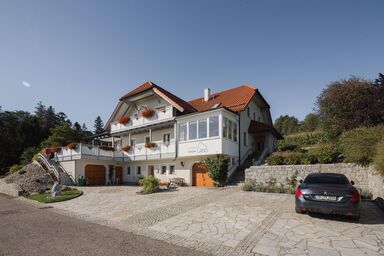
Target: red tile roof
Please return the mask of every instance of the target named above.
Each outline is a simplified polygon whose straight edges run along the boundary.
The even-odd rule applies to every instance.
[[[147,82],[132,90],[121,97],[120,100],[134,95],[150,89],[156,89],[154,90],[161,93],[159,94],[162,94],[170,100],[175,104],[178,105],[184,109],[185,113],[197,112],[196,111],[196,109],[187,102],[159,86],[154,83],[151,81],[147,81]]]
[[[257,90],[256,88],[248,85],[242,85],[237,87],[233,88],[227,90],[212,94],[211,99],[206,102],[204,101],[204,97],[199,98],[188,101],[198,112],[203,111],[211,109],[215,104],[219,104],[218,107],[225,107],[235,112],[242,111],[245,109],[248,104],[252,99]]]

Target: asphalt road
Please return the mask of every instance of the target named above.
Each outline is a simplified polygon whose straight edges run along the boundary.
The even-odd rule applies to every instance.
[[[156,240],[84,221],[79,219],[66,216],[55,213],[44,207],[38,207],[19,200],[0,194],[0,255],[71,255],[178,255],[189,256],[196,255],[202,255],[202,253]]]

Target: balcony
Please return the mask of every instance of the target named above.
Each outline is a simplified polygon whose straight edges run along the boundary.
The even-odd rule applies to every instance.
[[[155,109],[155,112],[153,116],[149,118],[146,118],[139,115],[135,116],[136,115],[129,117],[132,119],[126,124],[121,124],[116,121],[111,123],[111,133],[137,128],[157,123],[161,121],[164,121],[172,119],[173,115],[173,107],[171,106],[167,106],[159,109]]]
[[[143,144],[139,144],[134,147],[128,152],[121,151],[119,150],[115,151],[111,151],[102,149],[98,146],[94,146],[85,144],[79,144],[76,149],[70,149],[66,147],[63,147],[60,152],[56,153],[56,159],[59,161],[67,161],[81,159],[106,160],[113,160],[125,162],[133,161],[146,160],[167,159],[176,157],[176,149],[175,142],[171,141],[170,143],[156,143],[156,146],[152,148],[146,148]]]

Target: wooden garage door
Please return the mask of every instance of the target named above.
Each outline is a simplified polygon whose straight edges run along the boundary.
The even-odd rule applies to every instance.
[[[86,184],[91,186],[94,185],[105,185],[105,166],[101,165],[87,165],[85,168],[85,174]]]
[[[208,175],[208,170],[206,166],[202,163],[197,163],[195,164],[194,164],[192,169],[193,181],[193,186],[202,187],[212,187],[213,185],[213,181]]]
[[[123,170],[121,166],[116,166],[115,169],[115,178],[116,184],[120,184],[118,185],[122,184],[123,178],[123,172],[122,172]]]

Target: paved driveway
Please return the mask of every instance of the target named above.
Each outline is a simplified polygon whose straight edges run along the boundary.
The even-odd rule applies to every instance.
[[[149,195],[137,195],[138,187],[85,187],[83,196],[70,201],[52,204],[57,211],[84,219],[141,235],[215,255],[369,255],[384,255],[384,214],[370,201],[363,202],[361,221],[357,223],[343,218],[329,217],[318,215],[299,215],[294,213],[294,196],[282,194],[271,194],[241,191],[236,187],[221,189],[210,189],[186,187],[170,192],[165,192]]]

